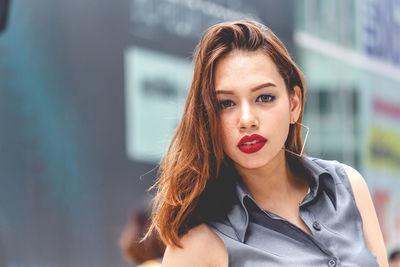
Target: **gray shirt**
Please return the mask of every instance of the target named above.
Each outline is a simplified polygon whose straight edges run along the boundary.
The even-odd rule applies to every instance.
[[[227,249],[229,257],[229,266],[249,266],[253,267],[262,266],[330,266],[360,266],[364,267],[379,266],[375,257],[367,246],[363,233],[361,216],[357,208],[350,183],[342,165],[338,162],[303,157],[301,160],[310,188],[309,192],[299,207],[300,216],[312,232],[312,236],[287,220],[260,207],[240,180],[236,181],[236,192],[237,198],[232,207],[225,215],[207,223],[210,227],[223,241]]]

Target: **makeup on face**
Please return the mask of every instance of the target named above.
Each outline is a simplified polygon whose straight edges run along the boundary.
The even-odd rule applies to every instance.
[[[257,134],[253,134],[251,135],[246,135],[240,139],[240,140],[237,146],[243,153],[249,154],[254,153],[258,151],[265,145],[268,140],[262,136]]]
[[[289,131],[290,115],[290,104],[284,80],[281,76],[271,58],[261,52],[245,52],[226,56],[219,60],[215,69],[214,84],[218,103],[220,109],[218,113],[223,147],[225,153],[236,165],[246,169],[254,169],[264,167],[281,152],[286,140]]]

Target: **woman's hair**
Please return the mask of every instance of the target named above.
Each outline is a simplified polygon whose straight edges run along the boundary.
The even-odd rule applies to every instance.
[[[301,111],[298,122],[302,122],[303,111],[306,89],[303,75],[291,58],[285,47],[272,31],[263,25],[252,21],[236,21],[220,23],[209,28],[204,34],[195,50],[193,58],[194,68],[194,75],[187,98],[182,118],[166,154],[160,162],[159,177],[155,185],[151,189],[157,188],[153,209],[153,220],[148,235],[155,228],[159,233],[161,238],[167,245],[181,247],[179,238],[190,229],[200,222],[195,219],[197,207],[204,191],[209,191],[221,174],[221,167],[232,166],[228,157],[224,155],[218,123],[218,114],[220,110],[217,100],[214,85],[214,71],[217,61],[234,50],[251,51],[262,51],[272,59],[284,81],[289,95],[294,94],[293,86],[299,86],[302,92]],[[302,146],[302,131],[298,123],[290,126],[288,137],[284,147],[292,152],[300,153]]]

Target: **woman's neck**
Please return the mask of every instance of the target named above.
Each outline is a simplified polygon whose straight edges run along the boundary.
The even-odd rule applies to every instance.
[[[247,169],[236,166],[239,173],[242,177],[244,183],[258,204],[265,209],[273,209],[278,206],[285,206],[285,204],[297,203],[302,200],[308,189],[308,185],[306,181],[297,175],[292,172],[287,162],[284,150],[281,150],[281,152],[267,164],[261,168],[253,169]]]

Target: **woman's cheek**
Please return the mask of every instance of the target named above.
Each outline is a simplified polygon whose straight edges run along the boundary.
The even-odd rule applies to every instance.
[[[233,134],[231,129],[229,128],[225,128],[223,132],[223,147],[225,152],[227,152],[232,149],[233,143]]]

